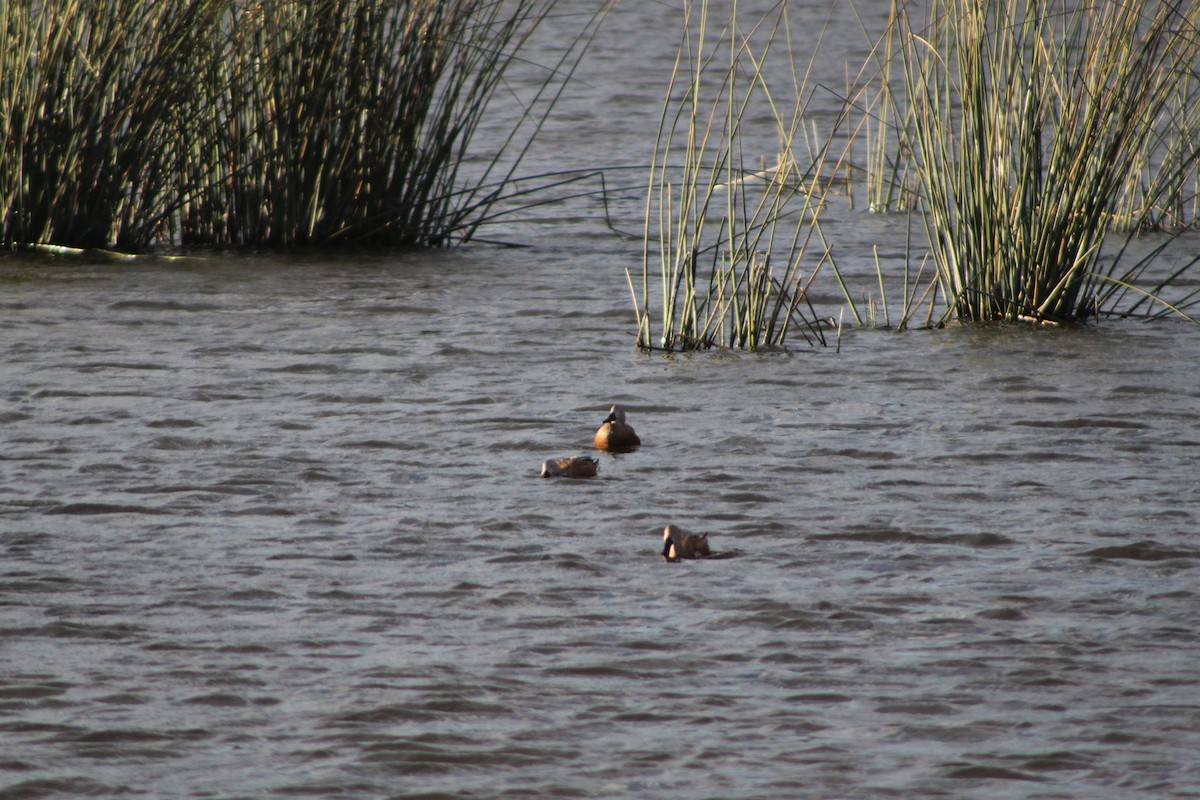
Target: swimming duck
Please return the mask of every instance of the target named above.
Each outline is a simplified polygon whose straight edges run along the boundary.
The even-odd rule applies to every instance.
[[[665,527],[663,537],[664,545],[662,554],[665,559],[672,562],[677,561],[681,558],[694,558],[711,556],[711,552],[707,539],[707,534],[697,535],[685,531],[678,526],[669,524]]]
[[[541,477],[560,477],[583,478],[595,477],[598,472],[599,460],[588,456],[578,456],[544,461],[541,468]]]
[[[633,449],[641,444],[640,439],[632,427],[626,423],[625,411],[616,405],[612,405],[609,415],[605,419],[595,435],[594,442],[596,448],[609,451],[624,451]]]

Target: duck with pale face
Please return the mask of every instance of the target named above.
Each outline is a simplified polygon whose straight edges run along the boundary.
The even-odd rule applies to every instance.
[[[609,413],[596,433],[594,439],[595,448],[612,452],[628,451],[640,446],[641,442],[633,427],[626,422],[626,416],[624,410],[616,405],[612,405]]]
[[[571,457],[544,461],[541,468],[541,477],[553,477],[588,478],[597,476],[599,467],[599,460],[588,456]]]
[[[707,534],[700,535],[689,533],[678,526],[669,524],[664,528],[662,556],[668,561],[675,562],[682,558],[691,559],[711,556],[711,552],[707,538]]]

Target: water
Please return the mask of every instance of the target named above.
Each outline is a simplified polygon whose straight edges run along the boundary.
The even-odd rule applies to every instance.
[[[519,251],[480,246],[439,253],[196,259],[128,264],[4,260],[0,336],[0,797],[952,798],[1200,797],[1196,565],[1200,331],[1185,323],[1107,323],[1085,330],[964,329],[849,333],[840,349],[668,356],[637,353],[624,269],[639,267],[639,243],[616,239],[585,213],[565,223],[546,210],[542,221],[510,232],[537,246]],[[610,403],[624,403],[645,445],[633,454],[604,458],[594,481],[546,481],[537,476],[542,459],[586,452]],[[658,554],[667,521],[707,533],[726,558],[668,565]],[[903,224],[854,212],[847,250],[903,241]],[[644,18],[623,10],[600,50],[604,61]],[[654,94],[650,74],[628,96]]]

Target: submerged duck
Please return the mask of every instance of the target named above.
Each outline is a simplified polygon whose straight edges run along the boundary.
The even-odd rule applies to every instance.
[[[663,535],[664,546],[662,554],[665,559],[672,562],[677,561],[681,558],[691,558],[708,557],[711,553],[706,534],[698,535],[687,532],[678,526],[669,524],[665,527]]]
[[[578,456],[544,461],[541,468],[541,477],[560,477],[583,478],[595,477],[598,472],[599,460],[588,456]]]
[[[594,439],[595,447],[602,450],[615,451],[629,450],[641,445],[640,439],[632,427],[626,423],[625,412],[618,405],[613,405],[609,413],[596,433]]]

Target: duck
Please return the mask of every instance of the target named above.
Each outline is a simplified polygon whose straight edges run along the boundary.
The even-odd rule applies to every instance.
[[[566,458],[547,460],[542,463],[541,470],[541,477],[558,477],[587,478],[594,477],[598,474],[599,466],[599,459],[587,456],[577,456]]]
[[[594,439],[595,447],[601,450],[612,451],[627,451],[640,446],[641,442],[633,427],[627,423],[624,410],[619,405],[612,405],[609,413],[596,433]]]
[[[690,559],[710,556],[711,552],[707,538],[707,534],[699,535],[688,532],[676,525],[669,524],[664,528],[663,537],[664,544],[662,554],[667,561],[675,562],[682,558]]]

